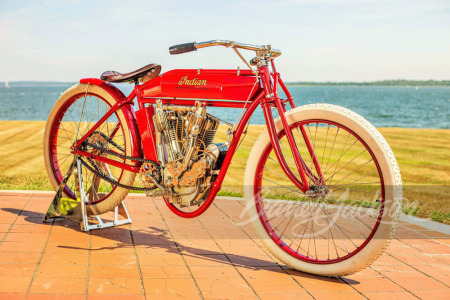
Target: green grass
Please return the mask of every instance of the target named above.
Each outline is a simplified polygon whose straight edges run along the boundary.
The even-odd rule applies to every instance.
[[[449,220],[450,220],[450,213],[435,212],[431,212],[431,219],[434,221],[443,223]]]
[[[231,192],[226,190],[223,190],[219,191],[217,195],[220,196],[234,197],[238,197],[242,198],[243,197],[243,193],[237,192]]]
[[[428,129],[378,128],[391,146],[399,164],[404,186],[404,193],[405,199],[403,211],[416,216],[450,224],[450,203],[449,199],[450,163],[450,130]],[[0,189],[37,190],[52,190],[47,178],[44,165],[42,145],[45,123],[40,121],[0,121]],[[219,195],[224,196],[242,197],[243,191],[242,187],[246,163],[252,146],[265,126],[261,125],[254,125],[249,128],[247,136],[236,153],[223,184]],[[216,137],[217,142],[226,140],[225,128],[221,126]]]
[[[409,215],[416,216],[417,214],[420,209],[419,207],[413,207],[407,206],[403,206],[402,208],[402,212],[407,215]]]

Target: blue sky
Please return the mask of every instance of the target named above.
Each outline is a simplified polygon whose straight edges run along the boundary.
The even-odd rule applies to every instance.
[[[99,0],[95,1],[16,1],[0,0],[0,80],[45,80],[74,81],[84,77],[98,77],[104,70],[131,71],[149,63],[160,63],[165,71],[176,68],[228,68],[245,67],[232,50],[221,47],[202,49],[196,52],[174,56],[169,55],[168,47],[174,44],[215,39],[226,39],[255,44],[270,44],[283,51],[283,55],[277,60],[280,73],[286,81],[366,81],[384,79],[450,79],[450,1],[337,0],[225,1],[174,1],[170,0],[140,1]]]

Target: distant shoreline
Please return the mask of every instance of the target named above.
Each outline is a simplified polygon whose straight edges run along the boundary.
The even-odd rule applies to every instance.
[[[324,82],[302,81],[294,82],[286,82],[286,85],[291,86],[366,86],[389,87],[389,86],[396,87],[450,87],[450,80],[384,80],[365,82],[334,82],[330,81]],[[8,84],[11,87],[26,87],[49,86],[64,86],[76,84],[78,82],[69,82],[47,81],[9,81]],[[0,87],[5,87],[5,81],[0,81]]]
[[[390,87],[388,86],[397,87],[450,87],[450,80],[396,80],[380,80],[382,81],[364,82],[308,82],[304,81],[298,82],[291,82],[285,84],[291,86],[377,86]]]
[[[77,83],[78,82],[67,82],[47,81],[9,81],[7,82],[9,87],[40,87],[44,86],[47,87],[53,86],[53,87],[73,85]],[[6,84],[5,85],[5,81],[0,81],[0,88],[2,87],[4,88]]]

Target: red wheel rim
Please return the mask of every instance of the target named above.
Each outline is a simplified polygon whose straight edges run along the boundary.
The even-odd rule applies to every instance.
[[[101,97],[95,94],[89,93],[84,93],[75,95],[70,98],[61,106],[52,122],[49,143],[49,155],[51,167],[53,173],[59,185],[62,182],[64,174],[61,173],[60,167],[67,161],[71,160],[70,155],[63,163],[62,161],[60,166],[58,158],[58,133],[61,125],[65,116],[70,107],[78,100],[85,97],[94,97],[104,102],[106,108],[107,107],[110,108],[111,106],[108,102]],[[96,204],[101,202],[108,198],[115,190],[117,186],[113,186],[111,190],[105,196],[100,199],[93,201],[87,202],[88,205]],[[64,192],[72,199],[76,199],[76,196],[74,192],[69,186],[69,184],[64,188]],[[116,117],[120,124],[120,128],[123,136],[123,127],[117,114],[112,114]],[[119,182],[123,174],[123,169],[118,178]],[[124,138],[124,147],[126,147],[126,142]],[[73,115],[72,118],[73,121]]]
[[[364,141],[361,137],[346,127],[335,122],[317,119],[304,121],[291,125],[290,129],[291,131],[303,125],[307,125],[315,123],[320,123],[329,125],[328,129],[333,126],[340,129],[344,130],[350,134],[365,147],[372,160],[377,171],[381,190],[380,194],[381,198],[379,206],[379,212],[371,231],[365,237],[364,242],[360,243],[354,250],[345,255],[329,258],[330,254],[328,251],[328,258],[324,259],[317,258],[317,251],[315,258],[299,251],[302,240],[295,251],[292,247],[292,242],[289,244],[282,239],[284,232],[277,232],[277,227],[274,228],[270,223],[271,219],[267,217],[264,202],[262,195],[262,184],[264,177],[265,165],[272,150],[272,145],[270,144],[265,148],[257,166],[255,175],[254,190],[256,210],[258,214],[259,219],[265,230],[273,241],[285,252],[297,259],[310,263],[319,264],[327,264],[336,263],[347,259],[355,255],[365,247],[373,237],[377,230],[381,221],[383,215],[385,200],[385,192],[384,183],[380,167],[373,152]],[[280,140],[285,136],[285,132],[283,131],[277,135]],[[286,227],[290,226],[287,223]],[[335,254],[338,254],[337,249]],[[289,204],[282,204],[286,206]],[[290,223],[293,217],[291,217]],[[306,226],[304,226],[306,231]],[[296,137],[297,144],[298,142]],[[308,252],[309,255],[309,247]]]

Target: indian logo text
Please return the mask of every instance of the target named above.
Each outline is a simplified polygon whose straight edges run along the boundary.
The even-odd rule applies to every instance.
[[[198,86],[205,85],[207,84],[207,80],[199,80],[198,78],[188,79],[188,76],[183,76],[178,83],[178,85],[193,85]]]

